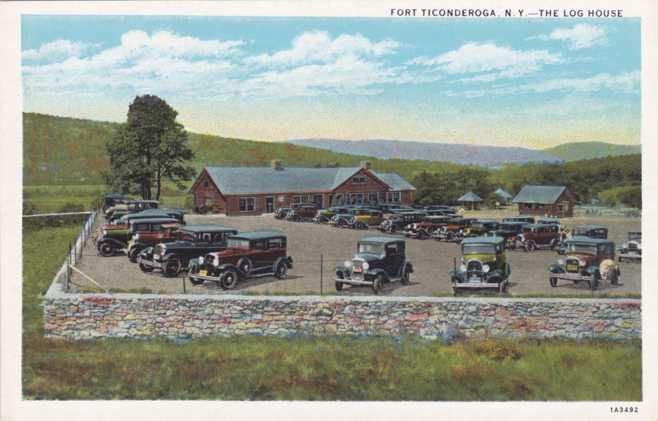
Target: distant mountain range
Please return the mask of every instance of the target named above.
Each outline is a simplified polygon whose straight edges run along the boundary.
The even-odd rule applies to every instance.
[[[546,149],[544,151],[554,156],[556,156],[566,161],[574,161],[583,159],[602,158],[608,156],[617,156],[635,154],[641,153],[641,145],[621,145],[602,142],[573,142]]]
[[[418,159],[430,161],[441,161],[467,165],[476,165],[494,167],[509,163],[546,162],[562,162],[561,158],[543,151],[519,147],[486,146],[476,145],[407,141],[385,140],[360,140],[310,139],[289,140],[292,144],[330,150],[336,152],[371,156],[383,159]]]
[[[639,153],[640,149],[639,145],[619,145],[601,142],[582,142],[566,144],[543,150],[515,147],[424,142],[388,140],[375,139],[371,140],[349,140],[321,139],[304,139],[290,140],[289,143],[299,145],[329,150],[336,152],[377,157],[381,159],[418,159],[430,161],[440,161],[466,165],[478,165],[490,167],[495,167],[510,163],[527,163],[531,162],[548,163]]]

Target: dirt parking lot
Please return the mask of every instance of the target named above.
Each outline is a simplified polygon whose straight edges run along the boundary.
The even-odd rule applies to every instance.
[[[285,281],[267,277],[242,282],[232,293],[240,292],[265,294],[306,293],[336,293],[333,280],[335,265],[353,257],[358,239],[369,234],[380,233],[376,230],[366,231],[334,228],[326,225],[280,221],[270,215],[234,217],[203,215],[187,215],[186,220],[188,224],[204,223],[217,223],[237,228],[242,231],[269,228],[281,230],[288,236],[288,253],[294,258],[294,267]],[[560,295],[582,294],[586,296],[623,293],[641,293],[641,263],[621,262],[622,282],[618,286],[604,285],[597,292],[591,292],[585,284],[561,283],[558,288],[551,288],[548,282],[547,267],[559,258],[556,253],[549,251],[538,251],[531,253],[520,251],[507,251],[511,272],[509,295],[541,294]],[[448,294],[452,292],[448,272],[453,268],[453,258],[459,257],[459,248],[456,244],[427,240],[407,239],[407,259],[413,263],[415,271],[412,276],[410,285],[389,284],[382,294],[401,296],[427,296],[435,294]],[[98,256],[93,244],[89,242],[77,267],[107,289],[130,290],[147,288],[154,292],[183,293],[183,278],[166,278],[157,273],[142,273],[136,264],[130,263],[126,256],[120,255],[107,258]],[[599,223],[608,226],[610,231],[609,237],[619,245],[626,237],[628,231],[640,231],[641,225],[640,218],[612,217],[577,217],[563,220],[563,224],[569,227],[584,223]],[[201,286],[193,286],[187,281],[186,293],[228,293],[208,283]],[[371,288],[360,287],[347,289],[339,294],[372,294]],[[73,284],[86,288],[91,287],[91,283],[75,272],[72,280]],[[321,255],[323,263],[321,287]]]

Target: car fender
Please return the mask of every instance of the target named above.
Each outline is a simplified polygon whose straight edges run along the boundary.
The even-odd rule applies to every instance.
[[[387,281],[389,278],[387,274],[384,269],[380,268],[373,268],[375,269],[370,269],[367,271],[366,271],[364,275],[367,275],[372,277],[376,277],[380,274],[383,274],[385,277]]]
[[[552,273],[557,274],[566,272],[565,271],[565,270],[561,265],[557,264],[554,263],[549,266],[549,272]]]
[[[125,247],[126,245],[126,243],[120,241],[112,238],[107,238],[103,239],[99,239],[97,245],[98,246],[103,243],[110,243],[115,245],[116,247],[121,248]]]
[[[219,273],[230,270],[234,270],[239,275],[237,276],[241,276],[241,272],[236,265],[229,263],[223,263],[225,264],[220,264],[216,269]]]
[[[273,272],[276,272],[276,268],[278,267],[281,262],[284,262],[288,268],[289,269],[293,268],[292,267],[292,258],[287,256],[282,256],[284,257],[280,257],[274,262],[273,267]]]

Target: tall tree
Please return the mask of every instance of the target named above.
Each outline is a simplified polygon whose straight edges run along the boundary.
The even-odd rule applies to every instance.
[[[107,150],[110,162],[110,170],[105,176],[106,182],[114,188],[123,192],[139,193],[144,199],[152,199],[152,188],[156,189],[155,199],[160,200],[163,179],[167,179],[176,183],[182,189],[182,182],[191,179],[194,174],[194,169],[186,164],[195,157],[189,146],[188,136],[182,125],[176,122],[177,112],[159,97],[152,95],[137,96],[130,105],[126,121],[107,144]]]

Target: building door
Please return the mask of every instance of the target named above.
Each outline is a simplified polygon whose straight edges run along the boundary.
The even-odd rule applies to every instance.
[[[267,197],[266,198],[266,213],[270,213],[274,212],[274,198],[273,196],[269,196]]]

